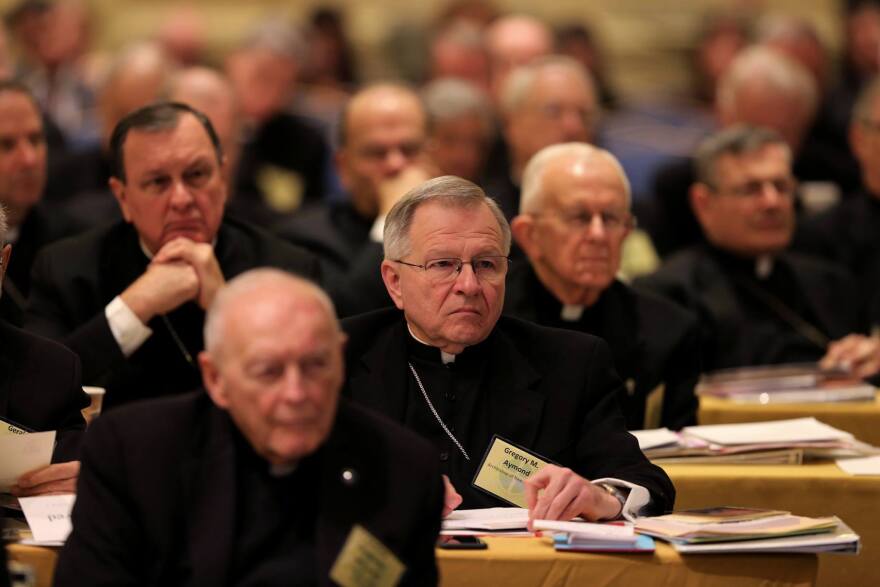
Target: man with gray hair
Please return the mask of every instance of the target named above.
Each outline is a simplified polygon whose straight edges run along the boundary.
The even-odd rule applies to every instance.
[[[805,203],[832,198],[849,189],[856,180],[846,162],[839,162],[835,151],[807,136],[814,120],[819,101],[819,91],[813,78],[803,65],[769,47],[754,46],[739,53],[720,81],[715,98],[715,115],[721,129],[740,124],[766,127],[775,130],[788,145],[792,154],[792,170],[800,185],[798,193]],[[650,214],[644,214],[647,228],[659,252],[665,257],[682,248],[705,240],[705,236],[689,205],[688,194],[695,177],[692,159],[676,161],[659,170],[654,182],[654,197]]]
[[[791,169],[791,148],[778,133],[768,129],[738,125],[711,136],[697,151],[697,181],[690,190],[691,204],[709,242],[680,252],[668,260],[660,270],[637,284],[669,297],[697,314],[703,329],[703,363],[706,371],[729,367],[823,360],[826,365],[845,365],[860,377],[870,376],[880,368],[870,350],[878,345],[877,340],[855,333],[864,331],[852,277],[841,268],[787,251],[795,228],[794,201],[796,182]]]
[[[506,282],[505,313],[546,326],[575,330],[599,336],[610,345],[617,372],[626,383],[619,398],[629,429],[665,427],[676,429],[696,423],[697,402],[693,392],[700,371],[698,327],[694,316],[659,296],[634,290],[615,277],[620,268],[622,243],[635,223],[630,210],[631,198],[629,182],[617,159],[610,152],[582,143],[565,143],[544,148],[535,155],[524,170],[521,212],[511,223],[513,235],[528,259],[514,265]]]
[[[316,285],[276,269],[255,269],[232,279],[215,297],[205,321],[205,350],[198,355],[205,390],[117,410],[96,420],[85,443],[77,501],[72,514],[73,530],[60,554],[55,585],[142,583],[145,579],[162,584],[348,585],[357,571],[380,577],[380,583],[417,586],[437,584],[434,545],[439,528],[443,490],[438,466],[427,443],[410,432],[362,408],[338,399],[343,382],[343,336],[331,302]]]
[[[76,355],[58,343],[31,334],[17,328],[0,318],[0,434],[20,434],[39,431],[57,431],[52,464],[27,473],[19,478],[10,490],[17,496],[27,496],[55,492],[73,492],[79,468],[78,455],[85,424],[80,410],[88,406],[89,400],[80,386],[80,365]],[[2,285],[12,252],[12,246],[6,242],[8,228],[6,212],[0,203],[0,285]]]
[[[350,338],[346,348],[348,379],[344,394],[419,432],[433,443],[442,468],[467,509],[513,503],[529,508],[531,518],[569,519],[578,515],[593,520],[670,510],[675,492],[667,476],[643,457],[633,437],[628,434],[616,400],[619,384],[608,348],[600,339],[577,332],[550,329],[501,315],[511,240],[510,229],[498,205],[475,184],[457,177],[442,176],[414,188],[396,204],[387,217],[384,230],[385,259],[380,267],[384,283],[396,307],[349,318],[342,323]],[[497,470],[505,470],[511,483],[494,488],[489,478],[498,478]],[[501,447],[518,456],[497,460]]]
[[[488,148],[492,140],[494,128],[492,111],[488,96],[481,89],[466,81],[454,78],[440,78],[429,83],[421,92],[429,120],[429,130],[426,151],[440,175],[453,175],[477,182],[483,170]]]
[[[521,180],[524,166],[540,149],[555,144],[574,141],[591,142],[595,141],[599,112],[599,106],[592,77],[583,65],[569,57],[553,55],[540,58],[513,71],[506,79],[499,104],[502,133],[507,149],[493,160],[481,185],[498,201],[507,218],[511,218],[518,213]]]

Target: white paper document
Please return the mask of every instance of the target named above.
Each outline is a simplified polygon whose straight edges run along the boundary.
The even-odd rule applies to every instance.
[[[685,427],[683,432],[715,444],[724,445],[778,443],[791,443],[825,441],[852,440],[853,435],[844,431],[836,429],[813,418],[809,417],[795,419],[753,423],[709,425]]]
[[[75,501],[75,494],[62,494],[19,498],[20,504],[33,536],[33,540],[28,542],[34,544],[53,545],[64,542],[72,529],[70,514]]]
[[[636,538],[633,524],[604,524],[576,521],[535,520],[532,527],[536,530],[558,533],[566,533],[577,539],[592,539],[607,542],[634,542]]]
[[[56,436],[56,431],[21,434],[0,435],[0,487],[0,492],[8,492],[16,480],[25,472],[50,464]]]
[[[642,451],[663,446],[679,444],[679,436],[667,428],[654,429],[630,431],[630,433],[638,439],[639,447]]]
[[[523,508],[505,507],[459,510],[454,511],[442,521],[442,530],[506,530],[525,529],[528,522],[528,510]]]
[[[851,475],[880,475],[880,456],[870,456],[872,457],[844,459],[838,459],[836,463],[843,471]]]

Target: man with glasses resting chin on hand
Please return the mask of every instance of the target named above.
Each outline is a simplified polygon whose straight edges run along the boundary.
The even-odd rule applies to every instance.
[[[405,195],[388,214],[384,230],[385,259],[380,267],[384,283],[396,306],[343,320],[343,327],[350,339],[346,348],[346,395],[419,432],[435,446],[442,470],[448,477],[446,512],[460,504],[462,508],[489,507],[515,503],[529,507],[531,518],[565,519],[579,515],[592,521],[671,510],[675,491],[664,472],[647,461],[627,431],[616,398],[619,381],[607,346],[597,338],[585,334],[542,327],[513,318],[501,317],[511,237],[510,229],[496,203],[474,184],[451,175],[426,182]],[[501,488],[483,479],[487,469],[519,472],[494,477],[510,481]]]

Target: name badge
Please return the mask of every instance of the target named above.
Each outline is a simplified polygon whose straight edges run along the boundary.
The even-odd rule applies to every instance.
[[[355,525],[352,529],[330,572],[330,578],[342,587],[392,587],[398,584],[406,568],[394,554],[391,550],[360,525]]]
[[[518,507],[527,508],[525,493],[524,482],[532,477],[546,465],[551,462],[527,450],[513,444],[496,435],[492,439],[486,452],[472,484],[476,487]]]
[[[18,435],[28,433],[33,431],[12,421],[4,418],[0,418],[0,434],[14,434]]]

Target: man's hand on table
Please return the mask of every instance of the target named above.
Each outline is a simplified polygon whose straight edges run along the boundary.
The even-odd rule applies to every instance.
[[[529,513],[529,530],[535,519],[567,520],[580,516],[588,521],[608,520],[617,518],[622,510],[622,505],[618,499],[600,487],[593,484],[570,469],[548,464],[533,477],[525,482],[525,490]]]

